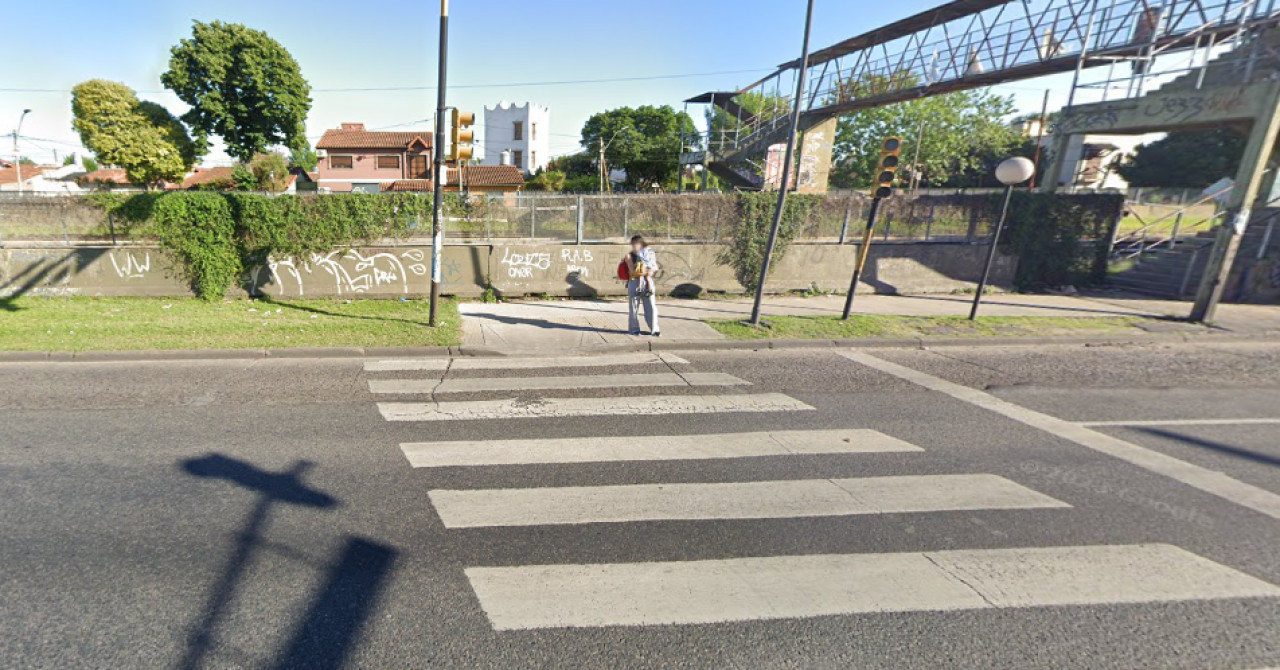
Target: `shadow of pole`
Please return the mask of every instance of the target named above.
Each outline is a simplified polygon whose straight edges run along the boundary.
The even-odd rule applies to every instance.
[[[226,480],[259,493],[258,498],[236,541],[236,545],[223,573],[214,585],[197,624],[188,637],[186,653],[177,667],[183,670],[195,670],[211,647],[216,626],[232,599],[237,585],[249,563],[249,559],[259,543],[272,505],[279,502],[323,509],[335,506],[337,501],[325,493],[309,488],[301,482],[301,475],[312,466],[310,462],[300,461],[287,470],[277,473],[262,470],[249,463],[217,454],[211,454],[204,457],[182,461],[182,469],[193,476]]]
[[[397,552],[393,548],[362,538],[349,538],[340,559],[330,570],[328,580],[308,609],[279,660],[272,668],[279,670],[298,669],[319,670],[336,670],[343,666],[353,644],[379,597]]]

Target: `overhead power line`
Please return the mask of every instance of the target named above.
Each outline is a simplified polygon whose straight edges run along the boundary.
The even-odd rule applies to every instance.
[[[645,81],[702,77],[738,74],[757,74],[773,70],[764,68],[732,70],[711,72],[667,74],[609,78],[516,82],[488,83],[450,86],[450,89],[477,89],[511,87],[550,86],[577,85]],[[435,85],[420,85],[416,86],[322,88],[312,89],[312,93],[384,92],[403,91],[435,91]],[[70,93],[69,89],[35,88],[7,88],[0,88],[0,92],[13,93]],[[152,94],[165,92],[157,89],[140,89],[136,92]]]

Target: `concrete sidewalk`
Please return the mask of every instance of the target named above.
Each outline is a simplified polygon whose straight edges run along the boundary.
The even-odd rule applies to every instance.
[[[463,346],[491,349],[508,353],[582,352],[648,340],[647,336],[627,336],[627,306],[625,300],[560,300],[493,303],[464,303],[459,306],[463,317]],[[983,316],[1062,316],[1069,317],[1132,316],[1184,318],[1190,311],[1191,303],[1149,299],[1116,292],[1102,292],[1078,296],[999,294],[984,298]],[[701,342],[720,340],[725,338],[703,322],[708,319],[740,319],[749,316],[753,301],[747,296],[710,300],[663,299],[659,303],[662,341]],[[855,313],[918,316],[967,316],[972,295],[858,295],[855,301]],[[1280,332],[1280,307],[1261,305],[1221,305],[1216,326],[1237,333]],[[769,296],[764,299],[764,315],[840,315],[844,296],[817,297]]]

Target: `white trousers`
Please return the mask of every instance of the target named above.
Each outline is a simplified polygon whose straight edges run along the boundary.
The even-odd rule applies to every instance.
[[[651,281],[644,278],[629,280],[627,284],[629,301],[629,317],[628,328],[630,333],[640,331],[639,312],[642,305],[646,322],[650,333],[660,332],[658,321],[658,312],[656,302],[656,291],[650,291],[648,296],[643,297],[637,294],[642,282]]]

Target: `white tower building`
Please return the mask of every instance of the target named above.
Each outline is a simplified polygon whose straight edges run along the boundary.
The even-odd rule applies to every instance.
[[[503,151],[509,152],[511,164],[515,165],[527,174],[533,173],[547,165],[550,159],[550,113],[548,108],[528,102],[522,106],[503,101],[491,108],[486,107],[484,111],[484,165],[497,165],[501,163]]]

